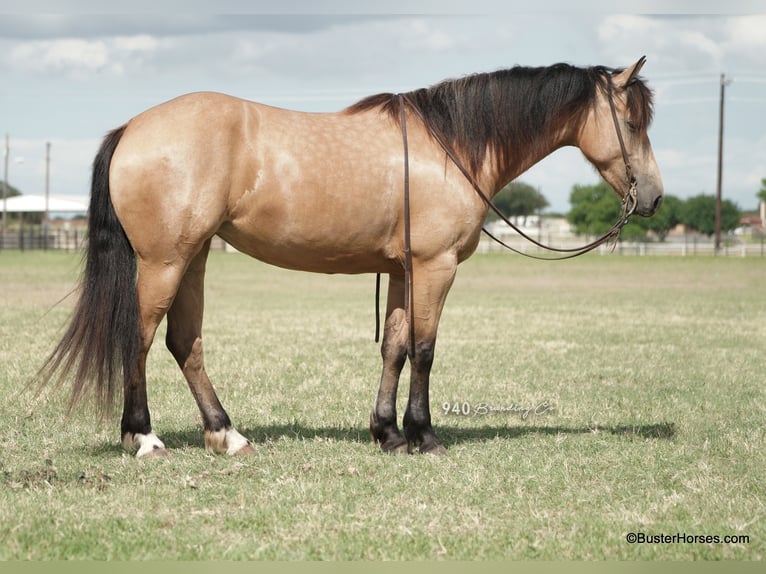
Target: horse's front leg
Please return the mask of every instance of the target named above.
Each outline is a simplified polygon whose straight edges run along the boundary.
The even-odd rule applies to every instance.
[[[380,386],[370,420],[370,429],[373,440],[379,443],[384,452],[405,453],[409,450],[407,442],[401,433],[397,424],[396,399],[400,375],[407,357],[408,335],[408,325],[404,308],[404,281],[402,276],[390,276],[389,280],[385,326],[381,352],[383,364]]]
[[[455,260],[445,255],[440,259],[413,265],[414,286],[413,290],[414,298],[415,340],[414,348],[410,352],[411,371],[410,394],[403,421],[406,439],[410,453],[416,445],[421,453],[446,454],[446,449],[436,435],[431,424],[429,397],[430,372],[433,362],[438,324],[446,297],[454,279],[457,265]]]

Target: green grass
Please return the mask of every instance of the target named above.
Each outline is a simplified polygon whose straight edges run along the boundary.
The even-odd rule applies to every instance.
[[[213,456],[203,450],[199,415],[180,373],[158,337],[149,359],[149,394],[155,430],[173,452],[168,461],[139,461],[119,448],[119,414],[100,424],[83,408],[66,417],[66,392],[48,389],[36,400],[28,382],[59,336],[74,300],[50,308],[73,288],[78,272],[77,255],[2,252],[0,264],[0,559],[763,559],[766,537],[764,444],[766,340],[766,262],[760,259],[591,257],[560,263],[531,262],[507,255],[479,255],[462,265],[444,312],[431,384],[432,419],[450,451],[446,457],[384,455],[369,440],[367,423],[379,376],[379,349],[373,342],[373,277],[322,276],[282,271],[238,255],[212,254],[208,269],[205,333],[208,372],[238,429],[254,441],[257,453],[248,459]],[[627,544],[626,533],[750,536],[749,544]],[[403,413],[408,385],[404,376],[399,409]],[[444,403],[472,414],[445,414]],[[506,411],[480,415],[482,404]],[[540,415],[517,412],[543,404]]]

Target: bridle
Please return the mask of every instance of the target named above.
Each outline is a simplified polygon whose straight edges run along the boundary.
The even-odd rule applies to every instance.
[[[607,92],[610,109],[626,171],[626,177],[629,184],[629,188],[623,199],[623,210],[622,217],[624,221],[623,225],[627,223],[628,218],[635,212],[637,205],[637,179],[633,172],[617,115],[614,102],[612,77],[608,74],[607,79]]]
[[[409,94],[401,93],[397,95],[399,107],[404,156],[404,241],[405,305],[409,318],[409,338],[410,352],[414,354],[415,346],[411,233],[408,143],[405,102],[419,118],[430,135],[439,145],[448,157],[471,185],[485,205],[491,210],[507,225],[523,238],[542,249],[564,255],[553,257],[542,257],[523,252],[512,247],[494,235],[485,227],[481,229],[488,237],[510,251],[530,258],[542,260],[562,260],[574,258],[589,252],[604,244],[616,243],[622,229],[635,212],[637,205],[637,180],[633,172],[614,103],[612,75],[607,74],[607,97],[625,168],[629,188],[623,198],[620,218],[605,234],[589,244],[576,248],[559,248],[546,245],[527,235],[512,222],[497,208],[483,191],[476,180],[446,143],[445,138],[431,125],[427,122],[422,112]],[[380,320],[379,308],[380,286],[380,273],[376,277],[376,325],[375,342],[379,342]]]
[[[510,250],[525,256],[538,259],[551,260],[569,259],[590,252],[603,244],[617,239],[623,226],[628,223],[628,218],[634,214],[637,206],[637,180],[633,172],[614,103],[612,78],[607,74],[607,97],[625,168],[629,188],[622,201],[622,209],[620,218],[605,234],[587,245],[575,248],[559,248],[546,245],[527,235],[504,215],[481,189],[477,181],[465,167],[435,128],[427,123],[422,112],[408,94],[398,94],[400,110],[403,110],[403,102],[407,103],[423,123],[429,133],[471,185],[484,203],[507,225],[522,237],[537,246],[548,251],[569,254],[563,257],[544,258],[521,252],[507,245],[493,235],[485,228],[481,230],[492,239]],[[406,138],[406,121],[404,112],[400,112],[403,138]],[[405,169],[408,160],[405,153]],[[405,182],[409,175],[405,172]],[[405,196],[410,194],[405,190]],[[405,211],[405,221],[408,216]]]

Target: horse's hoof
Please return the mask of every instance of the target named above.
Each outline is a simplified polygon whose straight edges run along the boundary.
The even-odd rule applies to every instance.
[[[409,446],[407,442],[402,437],[397,440],[395,439],[387,441],[381,444],[381,450],[386,453],[393,454],[409,454],[410,452]]]
[[[171,455],[166,449],[164,443],[152,432],[147,434],[135,433],[126,433],[122,438],[123,447],[127,450],[136,449],[136,458],[140,459],[159,458],[163,458]]]
[[[243,446],[238,450],[231,455],[233,456],[248,456],[256,454],[255,449],[249,442]]]
[[[206,450],[212,454],[225,454],[229,455],[242,454],[253,454],[255,451],[248,440],[232,427],[222,428],[216,431],[206,430],[204,432]]]
[[[389,448],[383,448],[384,452],[391,454],[397,455],[406,454],[411,454],[407,443],[403,443]]]
[[[155,446],[156,447],[142,454],[137,454],[136,457],[142,460],[147,460],[162,459],[170,457],[170,452],[164,448],[159,447]]]
[[[430,443],[428,444],[421,444],[419,451],[422,454],[436,455],[441,456],[449,454],[447,450],[441,443]]]

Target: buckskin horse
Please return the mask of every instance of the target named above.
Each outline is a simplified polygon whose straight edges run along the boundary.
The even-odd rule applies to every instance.
[[[389,276],[382,346],[383,370],[370,421],[371,436],[386,452],[446,452],[432,427],[429,405],[429,381],[440,315],[457,268],[477,247],[489,200],[510,181],[560,146],[577,146],[622,199],[627,214],[652,215],[662,202],[663,186],[647,134],[652,115],[652,93],[639,76],[644,58],[627,69],[570,66],[520,67],[472,75],[403,94],[375,94],[337,113],[305,113],[280,109],[216,93],[191,93],[147,110],[107,135],[94,161],[89,216],[89,232],[80,295],[67,330],[41,370],[42,381],[73,379],[70,409],[83,395],[92,394],[99,408],[110,409],[121,381],[124,402],[121,424],[122,445],[144,458],[168,455],[163,443],[152,431],[146,393],[146,358],[160,321],[167,315],[166,345],[181,368],[202,415],[206,449],[216,453],[252,454],[252,444],[234,428],[204,369],[202,335],[204,273],[211,239],[215,234],[248,255],[279,267],[322,273],[375,273]],[[397,422],[396,401],[399,376],[409,358],[412,380],[401,432]]]

